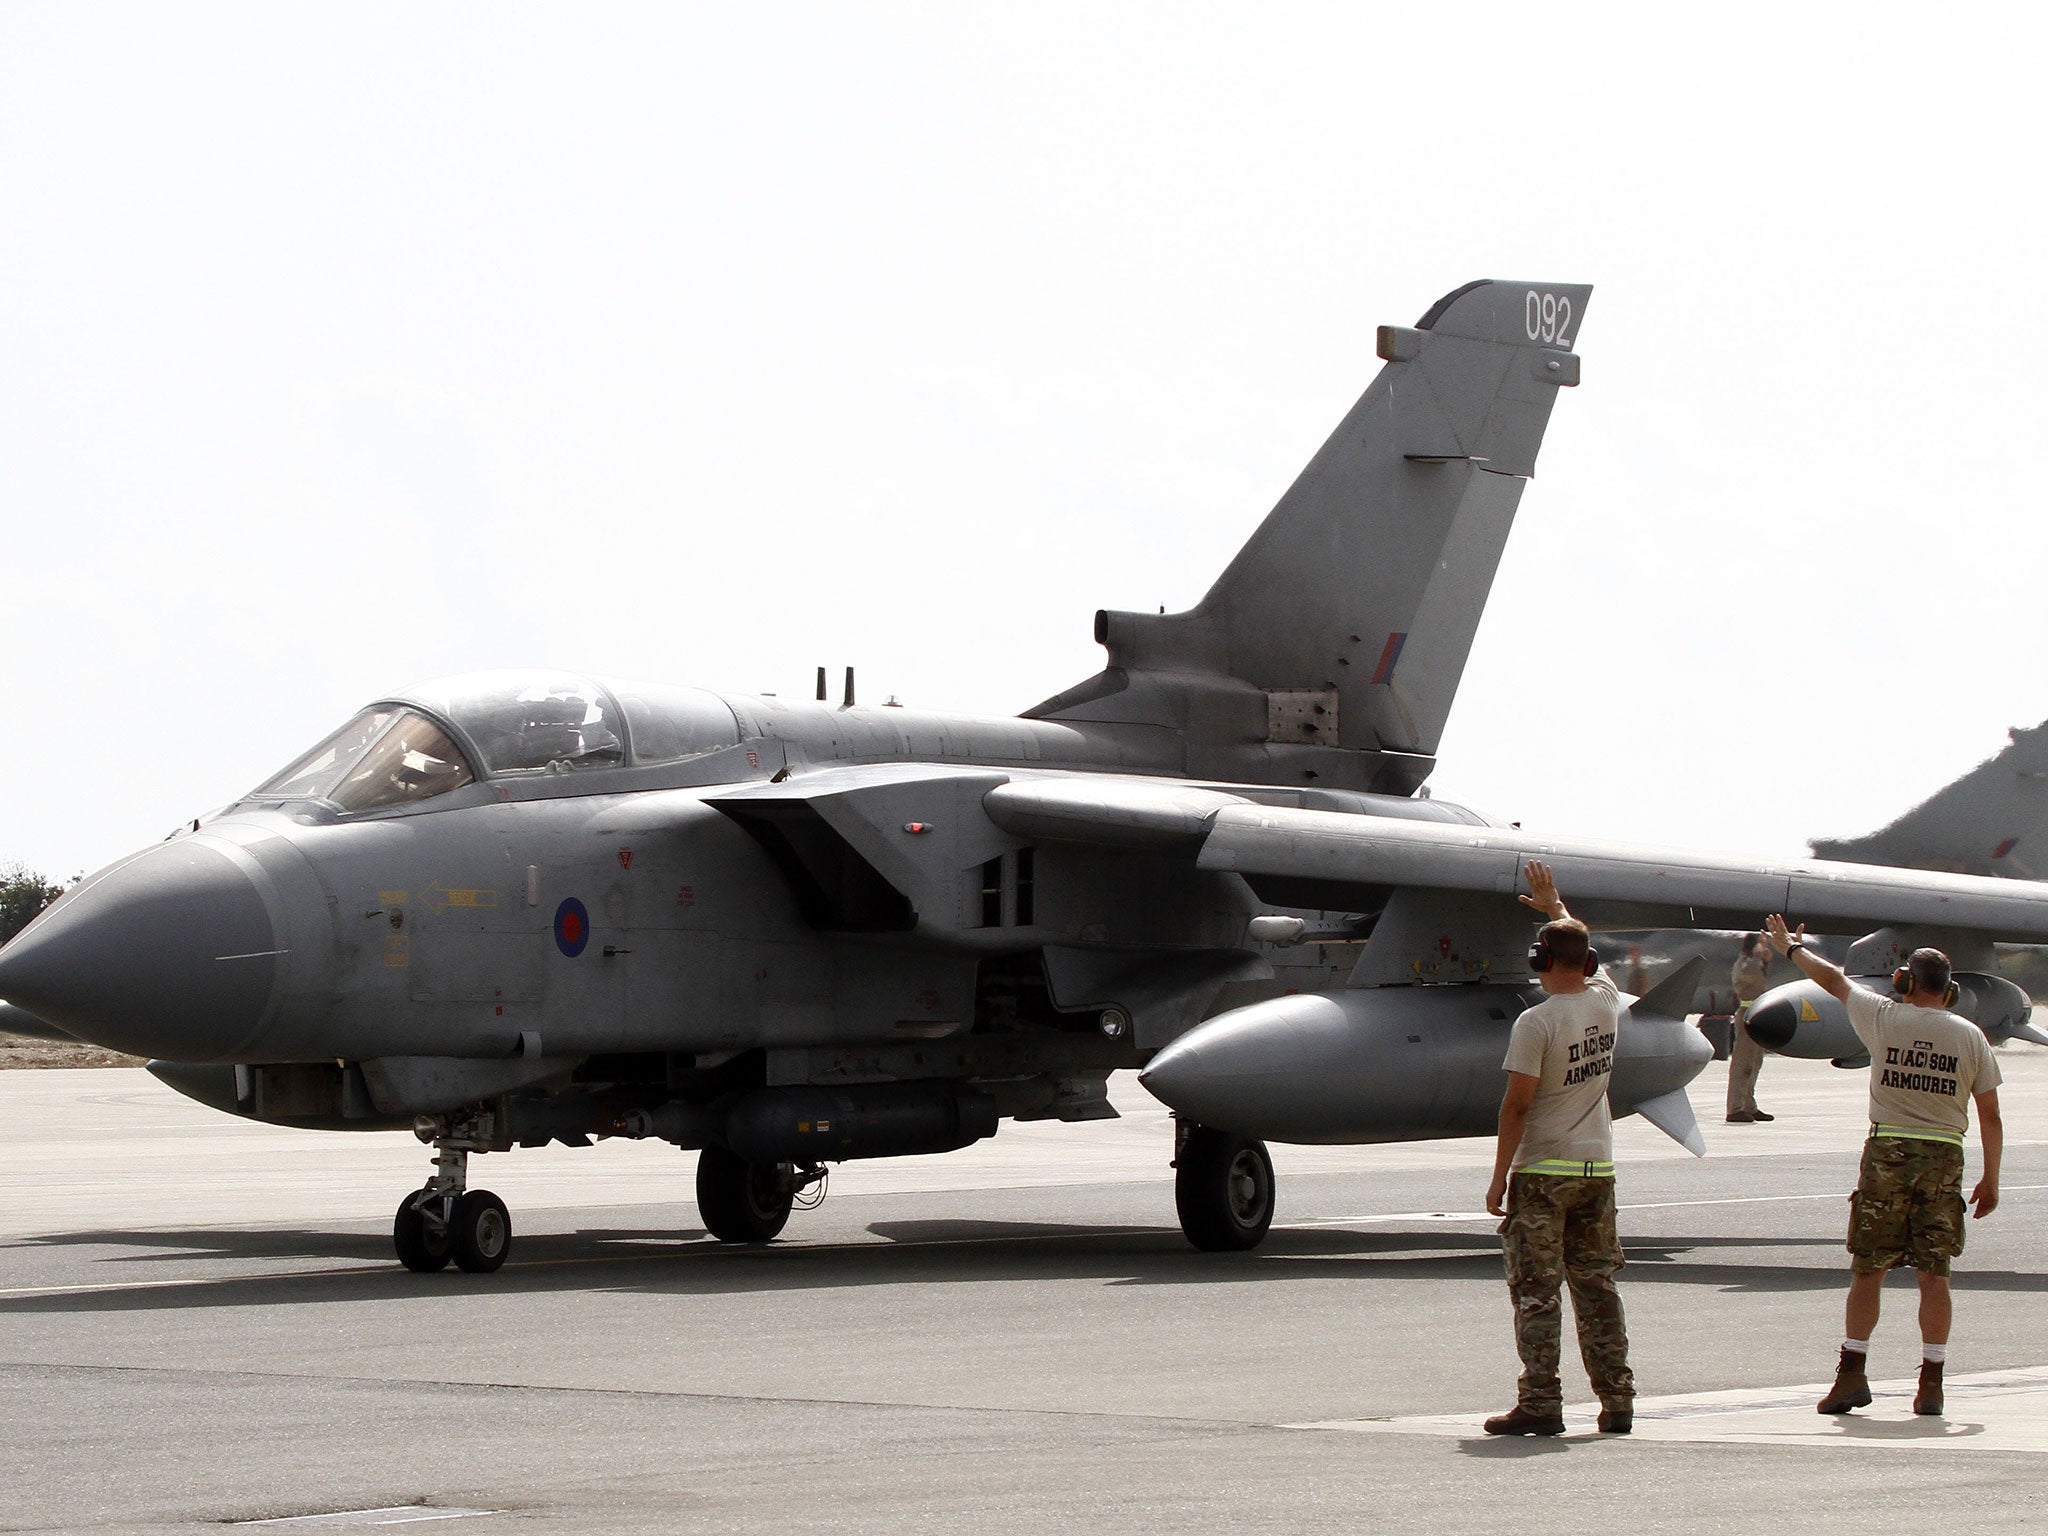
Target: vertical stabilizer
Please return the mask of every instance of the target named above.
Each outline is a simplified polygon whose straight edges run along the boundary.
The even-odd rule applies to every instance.
[[[1103,673],[1028,712],[1034,717],[1167,728],[1186,742],[1188,773],[1244,780],[1411,792],[1428,774],[1526,478],[1531,475],[1557,390],[1579,382],[1579,360],[1572,350],[1591,291],[1587,285],[1473,283],[1440,300],[1414,327],[1382,327],[1378,350],[1385,364],[1358,402],[1195,609],[1170,615],[1106,611],[1097,615],[1097,637],[1110,653]]]

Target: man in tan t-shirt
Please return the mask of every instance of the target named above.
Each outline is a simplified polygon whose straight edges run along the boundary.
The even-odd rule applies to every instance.
[[[1531,893],[1519,899],[1549,917],[1529,955],[1545,997],[1514,1021],[1504,1064],[1509,1082],[1501,1105],[1495,1169],[1486,1197],[1489,1212],[1504,1217],[1500,1230],[1522,1370],[1515,1409],[1484,1421],[1487,1434],[1562,1434],[1560,1287],[1569,1281],[1581,1353],[1602,1406],[1597,1425],[1603,1433],[1630,1433],[1634,1395],[1623,1310],[1613,1277],[1624,1262],[1616,1230],[1611,1125],[1607,1096],[1623,1005],[1611,980],[1598,967],[1587,929],[1566,910],[1547,865],[1531,860],[1524,869]]]
[[[1863,988],[1804,944],[1804,927],[1791,933],[1780,914],[1766,919],[1771,947],[1790,956],[1805,974],[1846,1005],[1852,1026],[1870,1055],[1869,1130],[1852,1207],[1847,1246],[1853,1257],[1844,1339],[1834,1386],[1817,1406],[1823,1414],[1843,1413],[1871,1402],[1866,1366],[1869,1341],[1879,1317],[1882,1283],[1890,1269],[1911,1264],[1918,1277],[1923,1356],[1914,1413],[1935,1416],[1943,1412],[1943,1372],[1952,1316],[1949,1261],[1964,1248],[1961,1176],[1970,1102],[1977,1104],[1984,1170],[1969,1199],[1980,1219],[1997,1207],[2003,1131],[1996,1091],[2002,1076],[1987,1039],[1975,1024],[1947,1010],[1955,995],[1948,957],[1937,949],[1917,948],[1894,976],[1895,998]]]
[[[1766,1053],[1749,1033],[1746,1019],[1751,1005],[1768,989],[1771,951],[1761,933],[1747,933],[1742,938],[1741,949],[1731,968],[1731,984],[1737,1003],[1731,1023],[1731,1045],[1725,1119],[1730,1123],[1768,1122],[1776,1118],[1758,1108],[1754,1091]]]

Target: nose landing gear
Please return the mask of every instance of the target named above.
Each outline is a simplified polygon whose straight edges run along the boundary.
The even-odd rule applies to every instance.
[[[442,1270],[451,1260],[466,1273],[492,1273],[502,1266],[510,1249],[512,1230],[508,1209],[493,1192],[465,1188],[469,1153],[490,1150],[488,1116],[476,1115],[454,1122],[426,1116],[415,1128],[415,1134],[436,1145],[435,1172],[423,1188],[407,1195],[398,1208],[393,1227],[394,1248],[401,1263],[409,1270],[424,1273]]]
[[[1185,1235],[1194,1247],[1207,1251],[1242,1251],[1255,1247],[1265,1239],[1274,1215],[1274,1175],[1269,1155],[1262,1141],[1176,1119],[1176,1207]]]

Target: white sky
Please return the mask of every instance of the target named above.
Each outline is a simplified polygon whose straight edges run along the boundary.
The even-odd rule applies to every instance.
[[[1373,335],[1472,277],[1593,282],[1582,387],[1561,399],[1443,745],[1436,793],[1556,831],[1797,854],[1808,835],[1868,831],[2048,714],[2035,459],[2048,392],[2037,60],[2043,24],[2013,7],[1994,25],[1920,7],[1607,8],[1122,5],[37,5],[0,6],[0,556],[8,639],[0,669],[0,854],[57,877],[98,866],[253,785],[373,697],[433,674],[529,663],[807,697],[816,664],[858,664],[864,701],[1009,714],[1097,670],[1092,611],[1194,602],[1374,373]]]

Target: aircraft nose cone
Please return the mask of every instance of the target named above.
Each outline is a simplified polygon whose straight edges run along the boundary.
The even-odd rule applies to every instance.
[[[254,1035],[269,1012],[277,985],[280,947],[264,901],[254,880],[231,856],[199,838],[187,837],[152,848],[62,898],[0,951],[0,998],[81,1039],[123,1051],[190,1061],[226,1056]]]
[[[1768,1050],[1783,1050],[1792,1041],[1797,1022],[1797,1007],[1790,998],[1780,998],[1765,1003],[1751,1010],[1746,1018],[1746,1027],[1754,1040]]]

